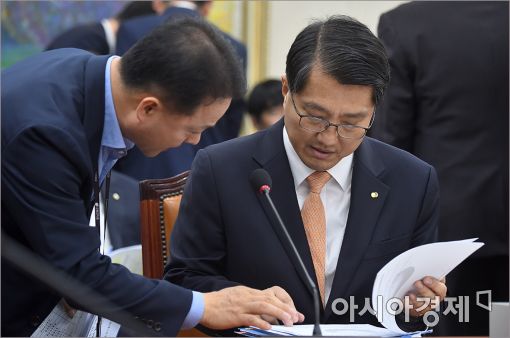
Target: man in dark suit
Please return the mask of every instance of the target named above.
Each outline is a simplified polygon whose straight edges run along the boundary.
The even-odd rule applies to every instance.
[[[50,50],[60,48],[77,48],[89,51],[98,55],[102,55],[113,54],[116,49],[116,36],[119,25],[125,20],[146,15],[155,14],[151,1],[133,1],[126,4],[122,10],[118,14],[113,17],[107,18],[99,22],[82,24],[71,28],[60,34],[51,41],[45,49]]]
[[[132,1],[127,3],[119,13],[113,17],[105,19],[100,22],[79,25],[62,33],[49,43],[46,50],[62,48],[79,48],[98,55],[104,55],[113,54],[116,49],[116,37],[119,26],[123,21],[156,13],[154,7],[158,10],[163,10],[160,3],[148,1]],[[110,194],[111,194],[108,216],[108,224],[107,228],[109,241],[105,252],[127,246],[140,244],[140,228],[139,191],[138,180],[116,171],[112,171]],[[145,157],[140,153],[140,157]]]
[[[355,303],[363,310],[365,298],[370,298],[376,273],[392,258],[410,248],[436,240],[439,194],[435,170],[429,165],[405,152],[364,136],[373,121],[375,108],[389,79],[389,67],[383,46],[367,27],[351,18],[340,16],[311,24],[300,33],[292,45],[287,57],[286,75],[282,77],[284,118],[268,129],[253,135],[208,147],[198,153],[185,189],[179,215],[171,239],[171,260],[166,269],[168,280],[197,290],[212,291],[235,285],[244,285],[259,288],[275,284],[287,290],[308,323],[313,322],[313,299],[306,278],[302,273],[266,200],[251,187],[249,178],[255,169],[264,168],[272,178],[272,198],[310,274],[319,288],[323,306],[320,314],[322,323],[349,323],[349,313],[337,316],[331,306],[336,299],[354,297]],[[409,301],[415,308],[409,310],[413,318],[419,318],[429,307],[420,312],[416,311],[416,296],[443,298],[447,289],[443,282],[429,276],[415,283],[417,289]],[[357,313],[355,322],[377,324],[377,319],[368,312],[360,318]],[[323,189],[314,185],[322,180]]]
[[[99,252],[100,240],[97,229],[88,225],[93,203],[98,204],[100,184],[108,181],[108,171],[135,143],[145,155],[152,156],[184,142],[197,143],[203,130],[213,125],[224,114],[232,98],[240,95],[244,86],[242,70],[231,48],[216,29],[202,20],[188,19],[161,26],[139,42],[122,57],[97,56],[77,49],[63,49],[47,52],[21,62],[2,72],[2,232],[57,268],[109,300],[120,310],[131,313],[134,320],[142,320],[156,334],[174,336],[181,327],[190,327],[199,323],[212,328],[225,328],[249,324],[269,327],[260,315],[275,315],[289,324],[302,320],[285,291],[275,288],[262,291],[245,288],[232,288],[219,293],[197,293],[164,281],[149,280],[131,273]],[[57,285],[45,285],[2,257],[2,336],[30,335],[61,299]],[[104,310],[98,307],[85,309],[96,313]],[[71,306],[82,308],[80,304],[72,301]]]
[[[168,150],[153,158],[145,158],[141,152],[136,147],[124,158],[119,163],[117,170],[138,180],[154,178],[164,178],[176,175],[189,169],[197,151],[203,147],[238,137],[244,113],[244,104],[242,99],[235,99],[225,114],[215,126],[205,131],[198,145],[185,144],[178,148]],[[183,16],[200,17],[205,17],[209,11],[212,1],[173,1],[167,2],[155,1],[162,14],[142,17],[124,21],[119,28],[117,35],[117,47],[116,54],[121,55],[137,41],[159,25]],[[236,51],[238,57],[241,61],[246,71],[246,65],[247,53],[246,48],[243,44],[224,32],[224,37],[230,42]]]
[[[437,168],[441,192],[439,241],[478,237],[486,245],[447,276],[450,296],[455,297],[469,296],[469,322],[460,322],[459,314],[446,316],[436,331],[440,335],[489,335],[488,311],[476,305],[476,291],[492,290],[492,301],[508,301],[509,271],[509,201],[508,197],[509,129],[509,36],[508,32],[509,18],[508,2],[469,1],[465,2],[440,1],[436,2],[415,2],[403,5],[382,15],[379,24],[379,35],[388,52],[392,77],[384,99],[378,110],[372,136],[410,152]]]

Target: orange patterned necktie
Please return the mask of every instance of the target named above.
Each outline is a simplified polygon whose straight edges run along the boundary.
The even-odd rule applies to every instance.
[[[318,286],[323,305],[325,304],[325,269],[326,247],[326,219],[324,206],[320,197],[321,190],[331,177],[329,173],[325,171],[316,171],[306,178],[310,188],[310,192],[304,202],[301,214],[307,238],[318,283]]]

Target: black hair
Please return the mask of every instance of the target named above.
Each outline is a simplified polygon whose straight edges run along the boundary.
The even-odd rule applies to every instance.
[[[196,0],[198,1],[193,1],[193,2],[197,7],[198,8],[202,7],[207,4],[211,2],[211,0]]]
[[[271,108],[278,106],[282,106],[283,102],[282,89],[282,85],[280,80],[272,79],[268,79],[256,85],[251,92],[248,98],[247,103],[247,108],[250,115],[254,117],[256,121],[260,121],[263,112]]]
[[[299,33],[292,45],[287,55],[286,74],[291,92],[298,93],[304,88],[312,69],[316,67],[322,72],[336,79],[339,83],[355,85],[367,85],[373,87],[373,98],[375,105],[379,102],[389,81],[389,63],[384,47],[378,38],[364,25],[351,17],[338,15],[329,17],[325,20],[312,23]]]
[[[153,10],[152,1],[131,1],[126,4],[119,13],[115,14],[115,18],[121,22],[126,20],[140,16],[149,15],[153,15],[157,13]]]
[[[129,88],[137,90],[152,90],[170,108],[174,109],[180,114],[191,115],[200,104],[207,104],[219,98],[241,98],[245,91],[245,80],[241,64],[233,48],[218,29],[201,18],[184,17],[162,24],[138,42],[124,54],[121,60],[121,77],[124,84]]]

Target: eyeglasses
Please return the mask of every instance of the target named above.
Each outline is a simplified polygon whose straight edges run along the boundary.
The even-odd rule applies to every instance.
[[[337,135],[342,138],[354,140],[363,138],[371,127],[373,123],[375,116],[375,108],[373,113],[368,127],[364,127],[350,124],[335,124],[325,119],[318,117],[302,114],[298,110],[294,101],[292,93],[290,95],[295,111],[300,118],[299,123],[300,127],[305,130],[312,132],[320,133],[326,130],[331,126],[336,127]]]

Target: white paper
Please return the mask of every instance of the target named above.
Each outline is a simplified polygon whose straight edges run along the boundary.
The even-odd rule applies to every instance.
[[[34,332],[30,337],[95,337],[96,335],[97,316],[83,311],[76,311],[76,312],[72,319],[68,316],[60,302],[59,302],[51,312]],[[100,337],[116,337],[121,325],[106,319],[104,317],[101,322],[101,326]]]
[[[52,311],[39,326],[31,336],[32,337],[82,337],[86,336],[92,324],[94,315],[81,311],[77,311],[72,319],[66,313],[61,303],[58,303]]]
[[[378,273],[374,283],[372,297],[372,307],[376,311],[379,322],[385,327],[396,333],[405,334],[405,331],[401,330],[397,324],[394,316],[387,308],[388,302],[393,298],[403,299],[407,292],[412,291],[414,282],[427,276],[431,276],[440,279],[444,277],[459,264],[474,252],[484,245],[484,243],[474,242],[477,238],[464,240],[445,242],[440,242],[428,244],[413,248],[401,254],[393,259],[382,268]]]
[[[321,331],[323,336],[366,336],[389,337],[395,336],[395,333],[385,328],[378,327],[368,324],[328,324],[326,325],[321,325]],[[273,325],[271,330],[267,332],[278,334],[287,334],[299,336],[312,336],[314,324],[309,324],[307,325],[296,325],[289,327],[277,325]],[[409,333],[405,334],[409,336]]]
[[[105,318],[102,318],[101,323],[100,333],[100,337],[117,337],[118,332],[120,328],[120,324],[117,323],[109,320]],[[90,329],[87,335],[87,337],[96,337],[96,329],[98,316],[94,316],[94,320],[93,321]]]
[[[142,245],[134,245],[128,247],[120,248],[109,253],[108,255],[111,259],[113,263],[120,264],[124,266],[134,273],[141,275],[143,274],[142,255]]]

